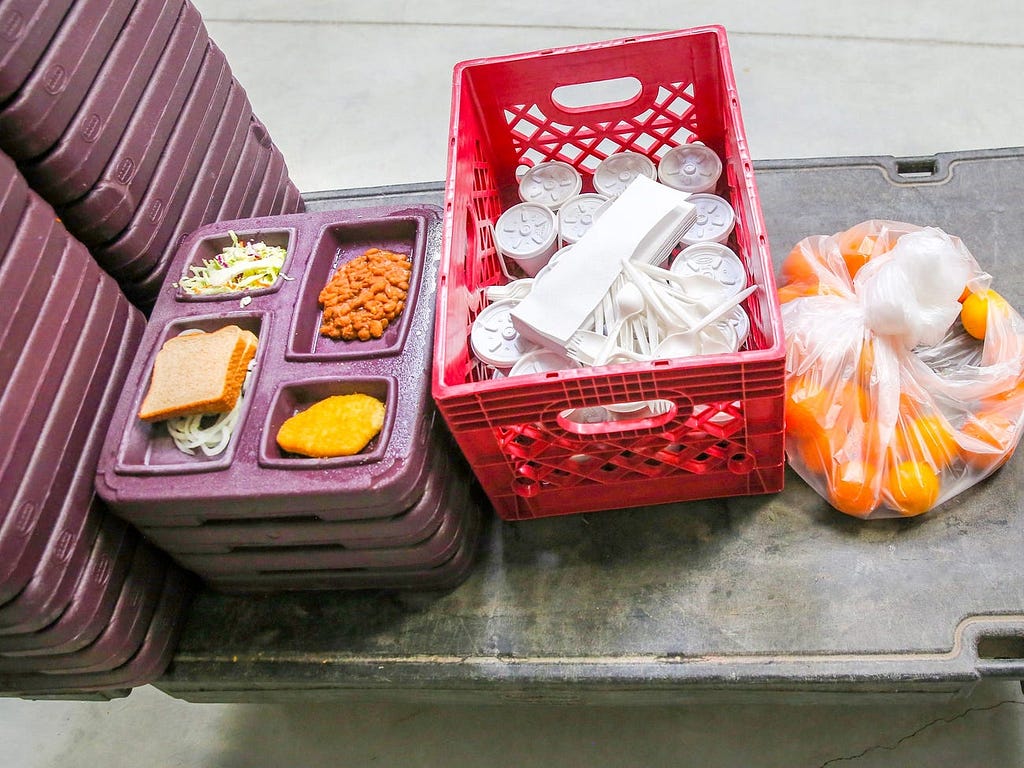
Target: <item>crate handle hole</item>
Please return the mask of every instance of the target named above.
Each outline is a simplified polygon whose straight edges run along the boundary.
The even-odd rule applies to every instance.
[[[557,420],[560,426],[567,432],[578,435],[597,435],[639,430],[648,430],[662,427],[677,418],[679,410],[674,402],[663,399],[615,403],[602,406],[568,409],[558,413]]]
[[[634,76],[624,77],[559,86],[552,91],[551,98],[554,104],[567,112],[582,112],[623,107],[633,103],[640,97],[643,89],[642,83]]]
[[[980,637],[977,643],[977,654],[979,659],[998,660],[1017,660],[1024,659],[1024,637],[1016,636],[1005,636],[996,635]]]
[[[896,158],[896,171],[899,176],[913,178],[925,178],[933,176],[938,173],[938,160],[934,157],[915,157],[911,158]]]

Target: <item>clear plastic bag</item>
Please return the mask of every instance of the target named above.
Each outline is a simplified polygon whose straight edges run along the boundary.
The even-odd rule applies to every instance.
[[[1017,444],[1024,421],[1024,319],[992,288],[991,280],[960,240],[937,229],[878,220],[865,222],[837,235],[806,238],[784,260],[779,291],[787,345],[786,452],[793,469],[837,510],[862,518],[912,516],[926,512],[990,475],[1009,458]]]

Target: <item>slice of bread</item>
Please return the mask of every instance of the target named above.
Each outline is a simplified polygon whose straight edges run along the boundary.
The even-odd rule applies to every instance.
[[[138,416],[144,421],[153,422],[186,415],[220,413],[230,411],[237,401],[248,365],[255,353],[258,341],[254,334],[230,324],[214,332],[181,335],[168,339],[157,353],[153,368],[149,389],[141,404]]]

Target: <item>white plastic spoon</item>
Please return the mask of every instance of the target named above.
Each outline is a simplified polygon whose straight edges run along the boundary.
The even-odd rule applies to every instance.
[[[756,291],[759,286],[753,285],[725,301],[706,316],[697,324],[685,331],[670,334],[659,344],[655,353],[657,357],[687,357],[702,354],[701,332]]]

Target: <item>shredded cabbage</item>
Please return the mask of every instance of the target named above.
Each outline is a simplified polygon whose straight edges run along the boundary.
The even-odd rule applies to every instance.
[[[262,241],[256,242],[239,241],[235,232],[229,231],[232,243],[213,259],[204,259],[203,265],[192,265],[189,269],[191,275],[183,278],[175,285],[188,293],[200,295],[230,293],[268,287],[273,285],[279,275],[284,279],[290,279],[281,272],[287,253],[285,248],[268,245]]]
[[[166,427],[176,447],[181,451],[189,455],[195,455],[195,449],[199,448],[206,456],[216,456],[223,452],[229,443],[240,415],[247,392],[255,361],[249,363],[239,396],[233,409],[226,413],[218,414],[215,420],[204,427],[202,423],[204,418],[208,419],[210,414],[201,414],[176,417],[166,421]]]

